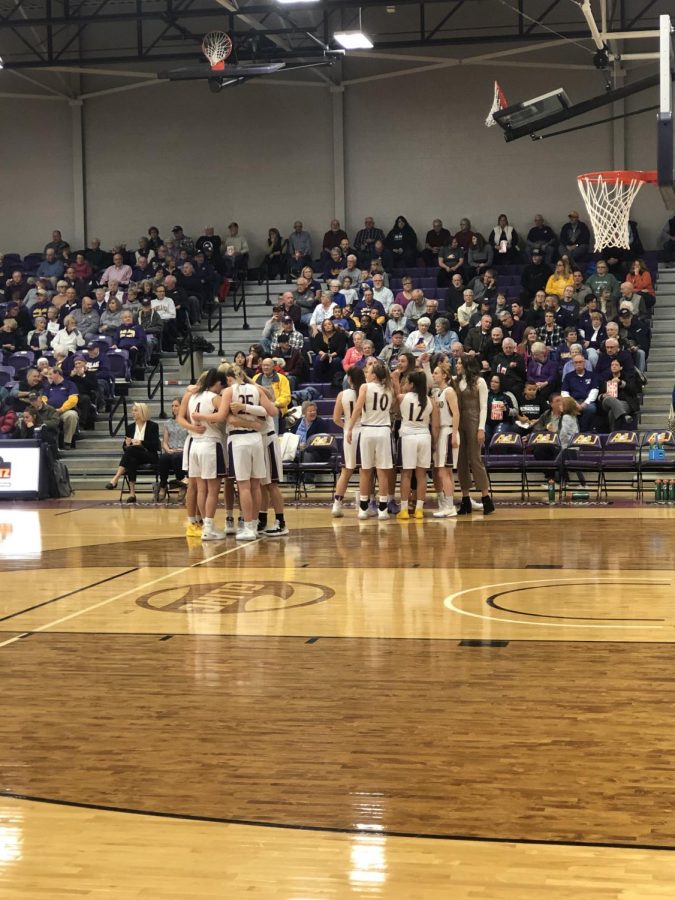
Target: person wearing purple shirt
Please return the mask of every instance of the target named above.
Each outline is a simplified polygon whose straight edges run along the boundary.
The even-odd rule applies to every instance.
[[[378,301],[374,299],[372,288],[366,288],[363,292],[363,297],[357,304],[354,310],[354,317],[361,317],[364,312],[369,312],[374,309],[378,312],[377,321],[381,326],[386,320],[386,313],[382,304]]]
[[[531,355],[528,361],[526,373],[528,382],[532,382],[536,384],[539,396],[543,399],[548,399],[556,385],[558,374],[557,364],[550,354],[549,348],[541,342],[535,342],[532,346]]]

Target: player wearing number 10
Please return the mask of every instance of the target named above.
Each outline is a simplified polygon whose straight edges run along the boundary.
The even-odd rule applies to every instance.
[[[380,520],[389,520],[388,505],[390,497],[384,493],[388,484],[389,473],[393,466],[391,442],[391,414],[394,403],[394,394],[389,371],[385,365],[378,361],[366,368],[366,383],[361,386],[355,406],[346,429],[346,440],[348,444],[352,443],[355,426],[360,417],[361,430],[360,445],[361,458],[359,519],[367,519],[368,501],[373,467],[377,470],[379,491],[378,516]]]

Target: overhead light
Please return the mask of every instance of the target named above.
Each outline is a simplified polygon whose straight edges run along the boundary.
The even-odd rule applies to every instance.
[[[359,30],[353,30],[349,31],[337,32],[334,35],[334,40],[347,50],[366,49],[370,49],[374,46],[369,37]]]
[[[297,5],[303,3],[315,3],[320,1],[318,0],[277,0],[277,2],[283,5]]]
[[[4,64],[1,56],[0,58],[0,70],[4,68]]]

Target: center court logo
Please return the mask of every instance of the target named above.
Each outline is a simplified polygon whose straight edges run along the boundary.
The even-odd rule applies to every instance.
[[[280,611],[312,605],[331,599],[335,593],[333,589],[323,585],[302,582],[256,581],[252,582],[226,582],[207,585],[203,584],[184,585],[152,592],[137,598],[136,603],[140,607],[159,612],[191,614],[251,613]]]

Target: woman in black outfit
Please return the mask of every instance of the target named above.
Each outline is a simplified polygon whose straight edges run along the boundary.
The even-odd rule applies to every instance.
[[[314,379],[318,382],[331,382],[334,376],[338,375],[342,381],[342,361],[347,349],[347,336],[342,330],[336,330],[333,321],[329,319],[324,319],[320,330],[312,340],[312,349],[316,355],[313,363]]]
[[[158,424],[150,420],[150,413],[148,405],[144,403],[135,403],[132,408],[133,423],[129,424],[126,429],[126,434],[119,466],[111,481],[105,487],[109,490],[115,490],[120,479],[126,474],[129,483],[130,495],[127,499],[127,503],[136,503],[136,482],[138,468],[143,465],[152,464],[157,464],[161,448]]]
[[[398,216],[393,227],[389,232],[385,241],[386,247],[392,252],[394,260],[394,267],[414,267],[417,259],[417,235],[404,216]]]
[[[263,280],[267,279],[272,280],[285,277],[288,273],[288,244],[287,240],[282,239],[279,230],[273,227],[268,230],[267,252],[261,264],[259,274],[259,284],[262,284]]]

